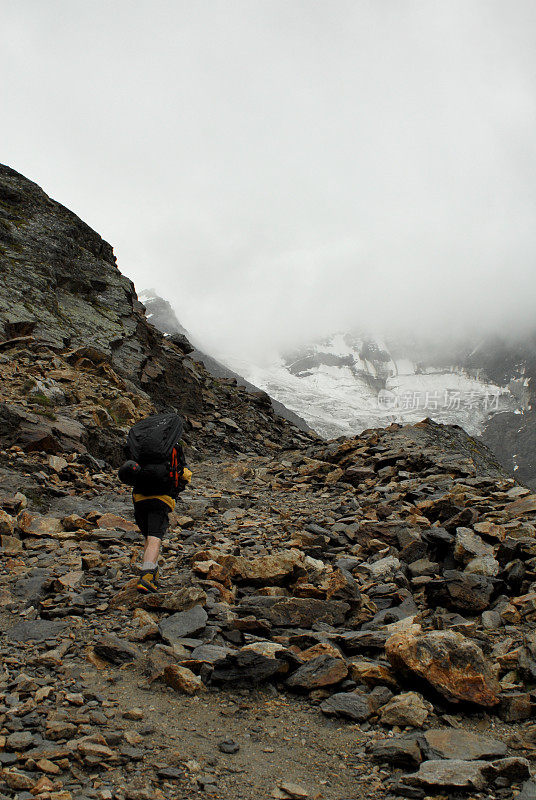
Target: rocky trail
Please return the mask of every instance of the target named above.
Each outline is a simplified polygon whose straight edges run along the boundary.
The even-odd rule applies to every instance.
[[[62,456],[23,451],[17,444],[3,451],[0,488],[2,552],[2,671],[0,689],[0,759],[4,796],[53,800],[213,796],[225,800],[304,797],[332,800],[465,795],[470,797],[533,798],[536,787],[529,778],[536,745],[536,726],[532,722],[536,668],[536,641],[533,631],[536,602],[536,497],[499,472],[487,453],[460,430],[428,423],[367,432],[359,437],[266,456],[208,457],[194,465],[195,485],[181,496],[163,552],[161,593],[144,597],[131,587],[141,550],[129,499],[109,468],[95,472],[78,454]],[[36,508],[36,483],[48,507]]]

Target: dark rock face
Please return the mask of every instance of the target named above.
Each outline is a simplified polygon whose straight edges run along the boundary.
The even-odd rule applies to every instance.
[[[184,409],[195,410],[201,407],[201,393],[177,357],[162,349],[161,338],[146,321],[132,283],[118,269],[112,247],[73,213],[46,195],[38,186],[7,166],[0,165],[0,263],[2,267],[2,285],[0,289],[0,320],[7,339],[31,332],[31,336],[58,350],[69,348],[75,350],[90,343],[117,372],[142,383],[146,390],[156,389],[156,381],[160,378],[157,394],[172,382]]]
[[[59,348],[80,346],[90,340],[131,373],[138,372],[145,357],[135,339],[136,321],[133,315],[136,299],[132,283],[118,271],[112,247],[73,213],[48,197],[38,186],[6,166],[0,166],[0,251],[4,268],[3,285],[0,291],[0,316],[8,338],[29,333]],[[102,313],[94,313],[98,306]]]
[[[506,412],[495,415],[488,423],[480,438],[496,455],[498,460],[506,469],[514,474],[516,479],[532,487],[536,487],[536,413],[532,410],[527,410],[522,415]]]
[[[497,335],[486,340],[467,358],[464,367],[484,369],[486,375],[499,385],[507,385],[513,378],[523,382],[523,414],[508,412],[496,414],[489,420],[481,436],[482,441],[493,450],[502,465],[515,475],[516,479],[532,487],[536,486],[536,414],[535,410],[536,392],[536,333],[533,331],[522,337],[504,339]]]

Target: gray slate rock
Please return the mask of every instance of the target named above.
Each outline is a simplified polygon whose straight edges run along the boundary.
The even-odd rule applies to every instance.
[[[417,786],[426,790],[451,789],[472,789],[481,790],[498,778],[502,778],[508,785],[528,779],[531,775],[528,761],[523,758],[506,758],[494,761],[453,759],[424,761],[420,766],[418,772],[412,775],[406,775],[403,780],[409,785]]]
[[[17,580],[13,588],[13,594],[17,597],[22,599],[30,605],[37,605],[40,600],[43,599],[46,593],[46,588],[50,580],[51,574],[49,569],[39,567],[32,570],[27,574]]]
[[[233,754],[239,751],[240,747],[232,738],[228,738],[223,740],[218,743],[218,749],[222,752],[226,754]]]
[[[204,661],[211,664],[217,661],[225,658],[228,654],[232,652],[230,649],[222,646],[207,644],[202,644],[194,649],[190,657],[195,660]]]
[[[346,616],[350,609],[349,604],[341,601],[332,601],[309,598],[254,596],[243,599],[235,610],[242,616],[253,616],[257,619],[266,619],[274,625],[284,627],[298,627],[311,628],[313,624],[322,622],[333,626],[343,624]]]
[[[344,660],[325,654],[312,659],[299,667],[286,681],[287,686],[294,689],[299,689],[308,690],[333,685],[347,677],[348,669]]]
[[[334,716],[352,720],[358,722],[366,721],[372,714],[374,710],[365,694],[349,692],[343,693],[336,693],[321,703],[320,707],[322,712],[327,716]]]
[[[536,783],[532,780],[527,780],[523,785],[520,793],[517,798],[517,800],[536,800]]]
[[[113,634],[104,634],[94,646],[95,653],[100,657],[115,664],[121,664],[130,662],[136,660],[140,654],[138,648],[126,641]]]
[[[207,613],[202,606],[198,605],[186,611],[182,611],[165,618],[160,622],[159,627],[160,633],[163,639],[170,645],[177,643],[185,637],[194,636],[205,628],[208,617]]]
[[[421,744],[426,759],[449,759],[480,760],[501,758],[506,755],[507,747],[503,742],[484,735],[458,729],[429,729],[422,735]]]
[[[7,631],[6,636],[13,642],[24,642],[30,640],[38,642],[57,637],[66,627],[66,623],[55,620],[44,620],[39,619],[31,621],[25,621],[18,623]]]
[[[493,580],[483,575],[449,570],[445,570],[442,579],[433,580],[425,586],[425,592],[427,601],[430,606],[442,605],[448,608],[473,614],[480,613],[489,607],[494,585]]]
[[[337,693],[328,698],[322,702],[320,707],[323,713],[327,716],[337,716],[361,722],[366,720],[382,706],[389,701],[393,694],[387,687],[379,686],[374,688],[371,692],[366,693],[359,690]]]
[[[32,735],[29,731],[18,731],[8,735],[6,742],[6,746],[9,751],[24,751],[31,747],[34,742],[34,739]]]
[[[417,768],[422,761],[422,754],[415,735],[381,740],[373,743],[369,748],[369,752],[373,760],[388,763],[395,767],[410,768]]]
[[[234,653],[230,653],[225,658],[215,662],[210,684],[217,685],[227,685],[250,686],[267,681],[280,670],[282,662],[275,658],[269,658],[253,651],[243,650]]]

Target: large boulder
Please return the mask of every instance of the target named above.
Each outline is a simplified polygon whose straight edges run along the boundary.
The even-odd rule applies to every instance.
[[[186,611],[182,611],[165,618],[160,622],[159,627],[160,633],[163,639],[170,645],[180,642],[182,638],[194,636],[204,629],[206,625],[208,617],[207,613],[201,605],[197,605]]]
[[[486,707],[494,707],[499,701],[500,686],[479,646],[459,633],[450,631],[432,631],[424,634],[406,633],[396,633],[386,641],[386,653],[394,669],[428,684],[450,701],[465,701]]]

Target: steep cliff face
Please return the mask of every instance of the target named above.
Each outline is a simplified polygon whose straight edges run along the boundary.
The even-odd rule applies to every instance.
[[[0,290],[0,316],[8,337],[23,333],[30,333],[55,348],[78,347],[90,341],[109,356],[116,367],[132,375],[139,374],[146,357],[138,339],[141,307],[137,300],[132,282],[119,272],[112,247],[73,213],[47,196],[38,186],[8,167],[0,166],[0,248],[3,284]]]
[[[126,425],[153,409],[172,406],[187,418],[188,430],[196,430],[196,441],[201,449],[241,451],[294,446],[302,440],[298,429],[276,416],[265,394],[252,395],[210,375],[201,364],[188,357],[191,346],[181,337],[166,338],[148,320],[131,281],[119,272],[112,247],[67,208],[48,197],[37,185],[5,165],[0,167],[0,350],[6,353],[2,370],[6,379],[3,412],[10,444],[21,442],[26,447],[45,442],[52,452],[85,448],[104,458],[117,451],[116,445],[103,447],[104,440],[118,441],[125,434],[117,422]],[[110,413],[110,408],[121,396],[129,401],[128,413]],[[25,379],[14,393],[11,388],[16,375],[25,374]],[[86,383],[79,378],[83,372],[92,377]],[[76,384],[85,385],[83,397],[76,389]],[[56,406],[61,406],[61,419],[58,423]],[[103,387],[102,377],[108,378],[108,386]],[[99,406],[103,413],[88,408]],[[42,413],[44,401],[48,415]]]

